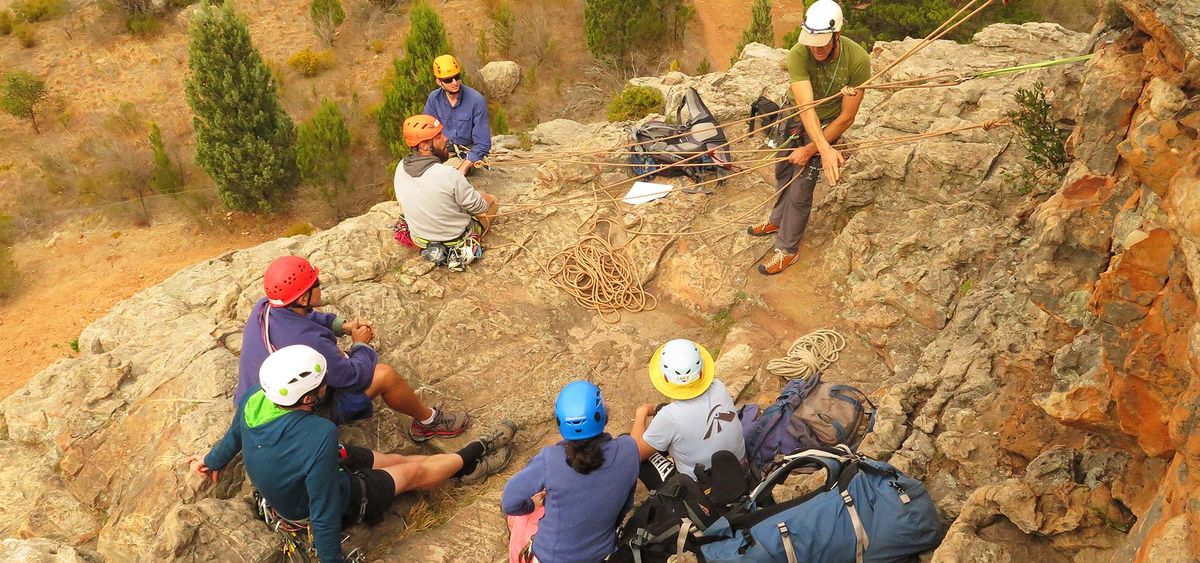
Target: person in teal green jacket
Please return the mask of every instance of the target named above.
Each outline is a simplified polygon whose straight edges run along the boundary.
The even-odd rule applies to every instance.
[[[339,445],[336,424],[312,412],[328,394],[324,379],[328,366],[325,357],[309,346],[295,345],[282,348],[267,357],[260,370],[260,389],[245,397],[238,405],[227,433],[205,457],[193,456],[188,459],[192,470],[217,481],[220,472],[241,451],[248,477],[267,502],[283,518],[311,526],[313,540],[322,563],[343,561],[340,543],[343,528],[362,521],[370,525],[379,523],[395,496],[406,491],[430,488],[454,478],[462,484],[478,483],[506,466],[512,455],[510,444],[517,427],[510,421],[502,421],[500,430],[470,443],[456,453],[425,456],[405,456],[375,452],[365,448]]]

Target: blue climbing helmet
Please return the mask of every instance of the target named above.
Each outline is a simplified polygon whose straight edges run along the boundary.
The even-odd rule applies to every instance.
[[[557,396],[555,403],[555,415],[559,430],[564,439],[571,440],[588,439],[599,435],[603,432],[607,422],[607,411],[600,389],[592,383],[585,381],[575,381],[566,385]]]

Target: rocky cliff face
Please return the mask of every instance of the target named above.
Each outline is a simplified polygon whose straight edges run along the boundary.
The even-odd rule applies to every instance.
[[[1200,96],[1200,30],[1194,2],[1122,0],[1132,25],[1099,29],[1090,37],[1045,24],[988,27],[969,45],[938,43],[897,69],[895,79],[992,68],[1098,51],[1088,64],[934,90],[869,92],[853,135],[861,140],[916,133],[1001,117],[1012,108],[1016,89],[1044,81],[1064,122],[1073,123],[1071,170],[1054,193],[1022,193],[1015,184],[1025,156],[1011,130],[975,131],[855,153],[841,184],[820,190],[803,264],[766,283],[749,269],[771,243],[744,236],[739,226],[757,219],[771,190],[753,174],[734,179],[711,196],[680,194],[642,206],[558,203],[501,220],[487,256],[464,275],[435,271],[390,240],[398,206],[387,202],[324,233],[280,240],[197,264],[116,307],[80,336],[81,356],[54,364],[0,405],[0,537],[0,559],[79,561],[271,559],[278,543],[252,516],[244,474],[234,466],[215,490],[203,489],[180,460],[207,449],[228,426],[243,319],[260,292],[262,269],[280,254],[304,254],[321,267],[329,311],[375,320],[383,360],[397,366],[429,399],[469,407],[481,428],[506,415],[522,424],[522,461],[554,436],[549,405],[565,381],[587,375],[605,388],[613,405],[612,431],[623,431],[636,405],[657,400],[643,366],[657,344],[674,337],[696,338],[718,351],[718,374],[744,399],[769,399],[781,384],[760,367],[813,327],[831,325],[849,336],[849,347],[827,376],[870,389],[881,405],[880,421],[865,450],[926,481],[951,529],[936,561],[1191,561],[1200,556],[1200,488],[1189,472],[1200,471],[1200,430],[1196,429],[1200,343],[1193,278],[1200,274]],[[501,561],[507,536],[497,502],[503,478],[482,486],[406,498],[382,526],[351,536],[374,559],[416,561]],[[591,229],[623,241],[659,306],[609,325],[548,283],[541,264]],[[777,93],[785,79],[779,51],[751,46],[729,73],[638,79],[674,98],[694,84],[722,120],[742,116],[761,92]],[[624,175],[581,164],[554,162],[533,169],[508,166],[476,180],[509,204],[551,201],[596,189]],[[625,126],[558,120],[534,130],[535,151],[594,148],[619,144]],[[343,440],[384,450],[423,451],[401,436],[407,420],[384,410],[372,421],[343,429]],[[635,229],[674,232],[729,224],[698,235],[634,236],[597,216]],[[913,41],[877,45],[874,64],[895,60]]]

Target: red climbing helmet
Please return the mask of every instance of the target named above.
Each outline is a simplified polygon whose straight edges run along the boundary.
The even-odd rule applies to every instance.
[[[266,295],[271,306],[276,307],[283,307],[297,300],[314,286],[317,282],[319,271],[304,258],[297,256],[284,256],[273,261],[267,269],[264,276],[264,286]]]

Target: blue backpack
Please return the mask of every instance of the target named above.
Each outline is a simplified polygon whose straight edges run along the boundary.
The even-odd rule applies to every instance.
[[[847,446],[807,450],[790,455],[753,490],[749,499],[707,528],[701,551],[706,563],[799,563],[897,562],[909,560],[938,546],[945,533],[934,504],[922,482],[905,475],[890,465],[853,453]],[[793,472],[826,469],[826,480],[822,487],[798,498],[770,506],[771,490]]]
[[[822,382],[820,373],[816,373],[806,379],[794,379],[787,384],[775,402],[763,409],[752,403],[744,405],[738,412],[742,423],[748,461],[755,470],[768,471],[779,455],[786,455],[805,449],[843,445],[855,450],[867,434],[873,430],[876,407],[862,391],[852,386]]]

